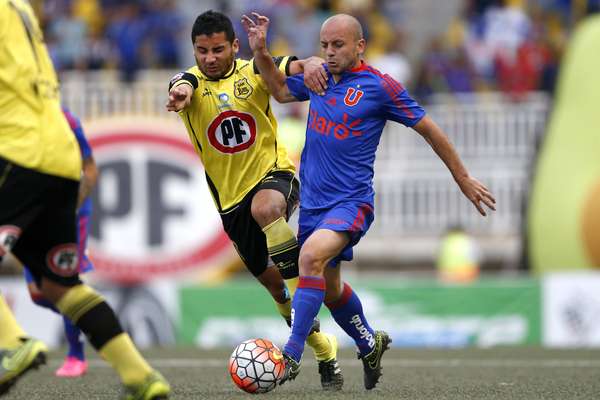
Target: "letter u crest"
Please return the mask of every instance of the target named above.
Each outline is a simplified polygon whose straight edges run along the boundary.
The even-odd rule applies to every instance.
[[[344,103],[348,106],[354,106],[358,103],[362,96],[363,96],[364,92],[360,90],[356,90],[353,88],[348,88],[344,98]]]

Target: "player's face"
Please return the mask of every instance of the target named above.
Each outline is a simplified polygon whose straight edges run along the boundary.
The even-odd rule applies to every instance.
[[[327,24],[321,29],[320,39],[321,49],[325,58],[330,72],[335,75],[351,69],[358,65],[360,61],[360,56],[364,51],[365,41],[362,39],[358,40],[352,30],[336,22]]]
[[[209,35],[204,34],[196,36],[194,43],[194,54],[199,68],[203,74],[212,79],[220,79],[229,71],[234,61],[235,56],[239,49],[239,43],[237,37],[233,42],[229,42],[226,37],[225,32],[220,32]]]

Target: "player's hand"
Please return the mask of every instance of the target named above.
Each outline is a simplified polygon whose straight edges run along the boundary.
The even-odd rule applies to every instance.
[[[304,63],[303,69],[305,86],[310,90],[322,96],[327,88],[327,84],[328,76],[323,65],[326,62],[322,58],[313,56],[307,59]]]
[[[255,21],[250,17],[243,14],[241,22],[248,35],[249,45],[253,52],[259,52],[266,49],[266,39],[270,21],[268,17],[259,14],[255,12],[250,13],[257,20]]]
[[[475,178],[469,176],[457,180],[457,183],[463,193],[475,206],[481,215],[483,216],[487,215],[481,203],[485,204],[490,209],[496,211],[495,206],[496,200],[487,188]]]
[[[166,107],[167,111],[171,111],[178,112],[182,110],[188,106],[191,102],[191,98],[193,93],[193,89],[189,85],[185,84],[179,84],[181,85],[172,88],[169,93],[169,98]]]

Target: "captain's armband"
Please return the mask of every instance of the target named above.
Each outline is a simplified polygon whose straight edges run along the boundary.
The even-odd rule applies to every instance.
[[[176,87],[182,84],[187,84],[191,85],[194,89],[198,89],[198,81],[197,77],[193,74],[188,72],[181,72],[172,77],[169,83],[169,91],[174,87]]]

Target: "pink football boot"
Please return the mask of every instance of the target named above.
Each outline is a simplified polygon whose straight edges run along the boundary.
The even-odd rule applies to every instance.
[[[55,373],[56,376],[61,377],[79,377],[83,375],[87,372],[88,365],[87,361],[83,361],[73,357],[68,356],[65,360],[63,364]]]

